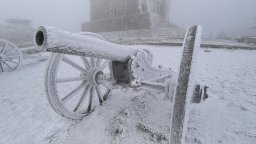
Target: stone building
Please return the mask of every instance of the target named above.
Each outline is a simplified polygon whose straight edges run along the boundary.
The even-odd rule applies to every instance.
[[[100,33],[104,36],[111,39],[118,39],[144,37],[183,37],[185,31],[169,22],[169,10],[170,0],[91,0],[90,18],[90,22],[82,24],[82,31],[88,31],[93,32]]]

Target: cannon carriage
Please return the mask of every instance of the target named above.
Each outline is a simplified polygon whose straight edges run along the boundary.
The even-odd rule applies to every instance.
[[[166,97],[170,98],[173,104],[171,126],[171,134],[170,143],[183,143],[186,128],[185,126],[188,113],[188,107],[194,94],[195,84],[194,78],[197,52],[200,47],[201,39],[201,26],[193,26],[188,29],[183,46],[183,52],[179,69],[178,77],[174,78],[173,70],[168,70],[158,69],[151,66],[153,56],[148,50],[140,49],[133,49],[128,46],[115,44],[107,41],[102,37],[93,33],[71,33],[53,28],[49,28],[40,26],[37,30],[34,40],[39,51],[49,52],[53,53],[50,57],[45,72],[45,90],[50,104],[57,113],[67,118],[75,120],[79,120],[88,115],[98,106],[102,104],[111,94],[112,90],[119,87],[142,88],[161,91],[165,93]]]

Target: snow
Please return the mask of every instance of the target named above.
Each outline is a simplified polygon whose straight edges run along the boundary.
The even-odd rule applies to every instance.
[[[256,51],[236,50],[214,50],[208,49],[212,52],[207,53],[202,51],[199,55],[198,72],[199,82],[209,86],[209,99],[201,104],[197,105],[193,105],[193,109],[190,117],[188,139],[191,143],[204,143],[209,144],[213,143],[238,144],[256,144],[256,121],[255,123],[256,115],[255,116],[256,108],[256,64],[255,66],[256,58]]]
[[[45,63],[40,63],[36,64],[30,63],[30,65],[26,65],[22,67],[22,69],[13,72],[5,73],[0,73],[0,87],[1,91],[0,98],[0,139],[0,143],[11,144],[18,144],[16,143],[25,144],[44,143],[48,143],[51,139],[65,132],[73,123],[62,118],[56,115],[51,109],[46,98],[43,87],[43,74]]]
[[[50,52],[55,52],[64,53],[72,55],[91,56],[99,58],[114,60],[119,61],[127,61],[132,53],[132,51],[129,47],[109,42],[101,39],[102,38],[96,35],[97,34],[92,35],[92,34],[85,35],[85,33],[72,33],[54,28],[50,27],[46,27],[40,26],[37,31],[36,34],[36,42],[35,44],[39,46],[38,49],[41,49]]]
[[[0,143],[11,144],[40,144],[53,143],[57,144],[61,143],[70,144],[86,143],[90,144],[105,143],[122,143],[126,144],[133,143],[147,144],[164,143],[168,143],[171,112],[170,111],[171,105],[169,100],[165,99],[163,94],[146,91],[139,92],[132,90],[125,91],[115,90],[109,100],[104,103],[102,107],[98,107],[93,113],[79,122],[67,120],[56,114],[51,108],[47,101],[44,90],[44,69],[46,62],[41,62],[36,64],[28,64],[13,72],[5,73],[0,73]],[[186,138],[186,143],[191,144],[213,144],[217,143],[234,144],[255,144],[256,142],[256,79],[256,51],[244,50],[206,49],[201,49],[199,53],[197,68],[197,81],[205,85],[209,86],[209,98],[205,101],[199,104],[192,104],[190,113]],[[154,55],[153,66],[163,65],[163,67],[170,68],[177,72],[178,67],[181,54],[181,49],[176,47],[160,46],[146,46],[140,45],[131,47],[136,48],[149,49]]]
[[[149,93],[139,94],[136,92],[131,91],[127,92],[123,92],[117,91],[110,100],[104,105],[105,109],[101,108],[90,116],[84,120],[73,129],[71,133],[71,137],[66,143],[76,144],[79,143],[143,143],[148,141],[145,139],[150,139],[153,141],[149,143],[164,143],[168,142],[168,132],[169,126],[170,112],[168,111],[170,108],[170,104],[157,96]],[[155,137],[152,136],[151,137],[151,133],[155,135]],[[85,130],[87,134],[81,134],[85,132]],[[163,137],[158,139],[156,137]]]

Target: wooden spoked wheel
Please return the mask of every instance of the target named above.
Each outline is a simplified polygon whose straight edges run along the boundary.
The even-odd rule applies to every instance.
[[[9,41],[0,39],[0,72],[7,72],[16,70],[20,65],[23,59],[22,53],[21,52],[16,45],[12,43]]]
[[[109,66],[109,60],[100,59],[74,56],[67,55],[61,54],[52,54],[49,60],[48,65],[46,69],[45,80],[45,88],[48,99],[50,104],[55,111],[62,116],[72,119],[76,120],[81,119],[91,113],[95,108],[103,103],[108,97],[111,93],[112,89],[111,86],[111,82]]]

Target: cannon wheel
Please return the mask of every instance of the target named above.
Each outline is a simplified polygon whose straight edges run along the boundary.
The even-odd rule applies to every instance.
[[[11,42],[6,40],[0,39],[0,72],[14,71],[15,70],[19,67],[22,62],[23,58],[23,56],[21,52],[16,45]]]
[[[49,60],[48,65],[46,69],[45,76],[45,88],[48,100],[53,109],[60,115],[73,120],[79,120],[88,115],[94,110],[94,106],[101,105],[110,96],[112,91],[110,74],[109,65],[109,60],[106,60],[94,58],[80,57],[82,62],[78,63],[68,58],[68,55],[60,54],[52,54]],[[72,77],[70,76],[63,78],[58,78],[58,71],[62,71],[60,67],[61,63],[65,63],[69,65],[78,71],[79,71],[79,74]],[[58,85],[62,83],[71,83],[73,82],[77,82],[80,84],[75,87],[76,88],[71,90],[65,95],[61,94],[61,90],[58,91]],[[104,38],[99,35],[87,32],[84,32],[80,35],[87,35],[104,40]],[[67,105],[68,101],[74,101],[71,104]],[[98,80],[101,79],[101,81]]]
[[[56,112],[62,116],[70,119],[77,120],[81,119],[89,114],[93,111],[95,107],[102,104],[109,96],[112,90],[111,85],[111,80],[109,72],[109,60],[105,60],[93,58],[81,57],[77,57],[80,61],[80,63],[71,58],[67,55],[61,54],[52,54],[49,60],[45,75],[45,88],[49,103]],[[78,72],[77,74],[72,76],[72,73],[68,73],[68,76],[60,78],[58,74],[66,72],[60,68],[61,63],[64,63],[74,69]],[[63,88],[59,88],[58,84],[59,85],[69,83],[72,85],[75,81],[77,84],[74,89],[66,88],[63,89],[68,89],[68,93],[64,94],[60,93]]]
[[[188,107],[191,102],[191,100],[195,86],[195,81],[194,79],[195,75],[196,61],[197,57],[197,53],[200,47],[201,39],[201,27],[199,26],[193,26],[188,29],[185,39],[183,52],[177,82],[175,92],[173,104],[172,115],[171,126],[171,130],[170,143],[174,144],[181,144],[185,143],[185,135],[187,127],[187,125],[186,127],[188,117],[189,109]]]

